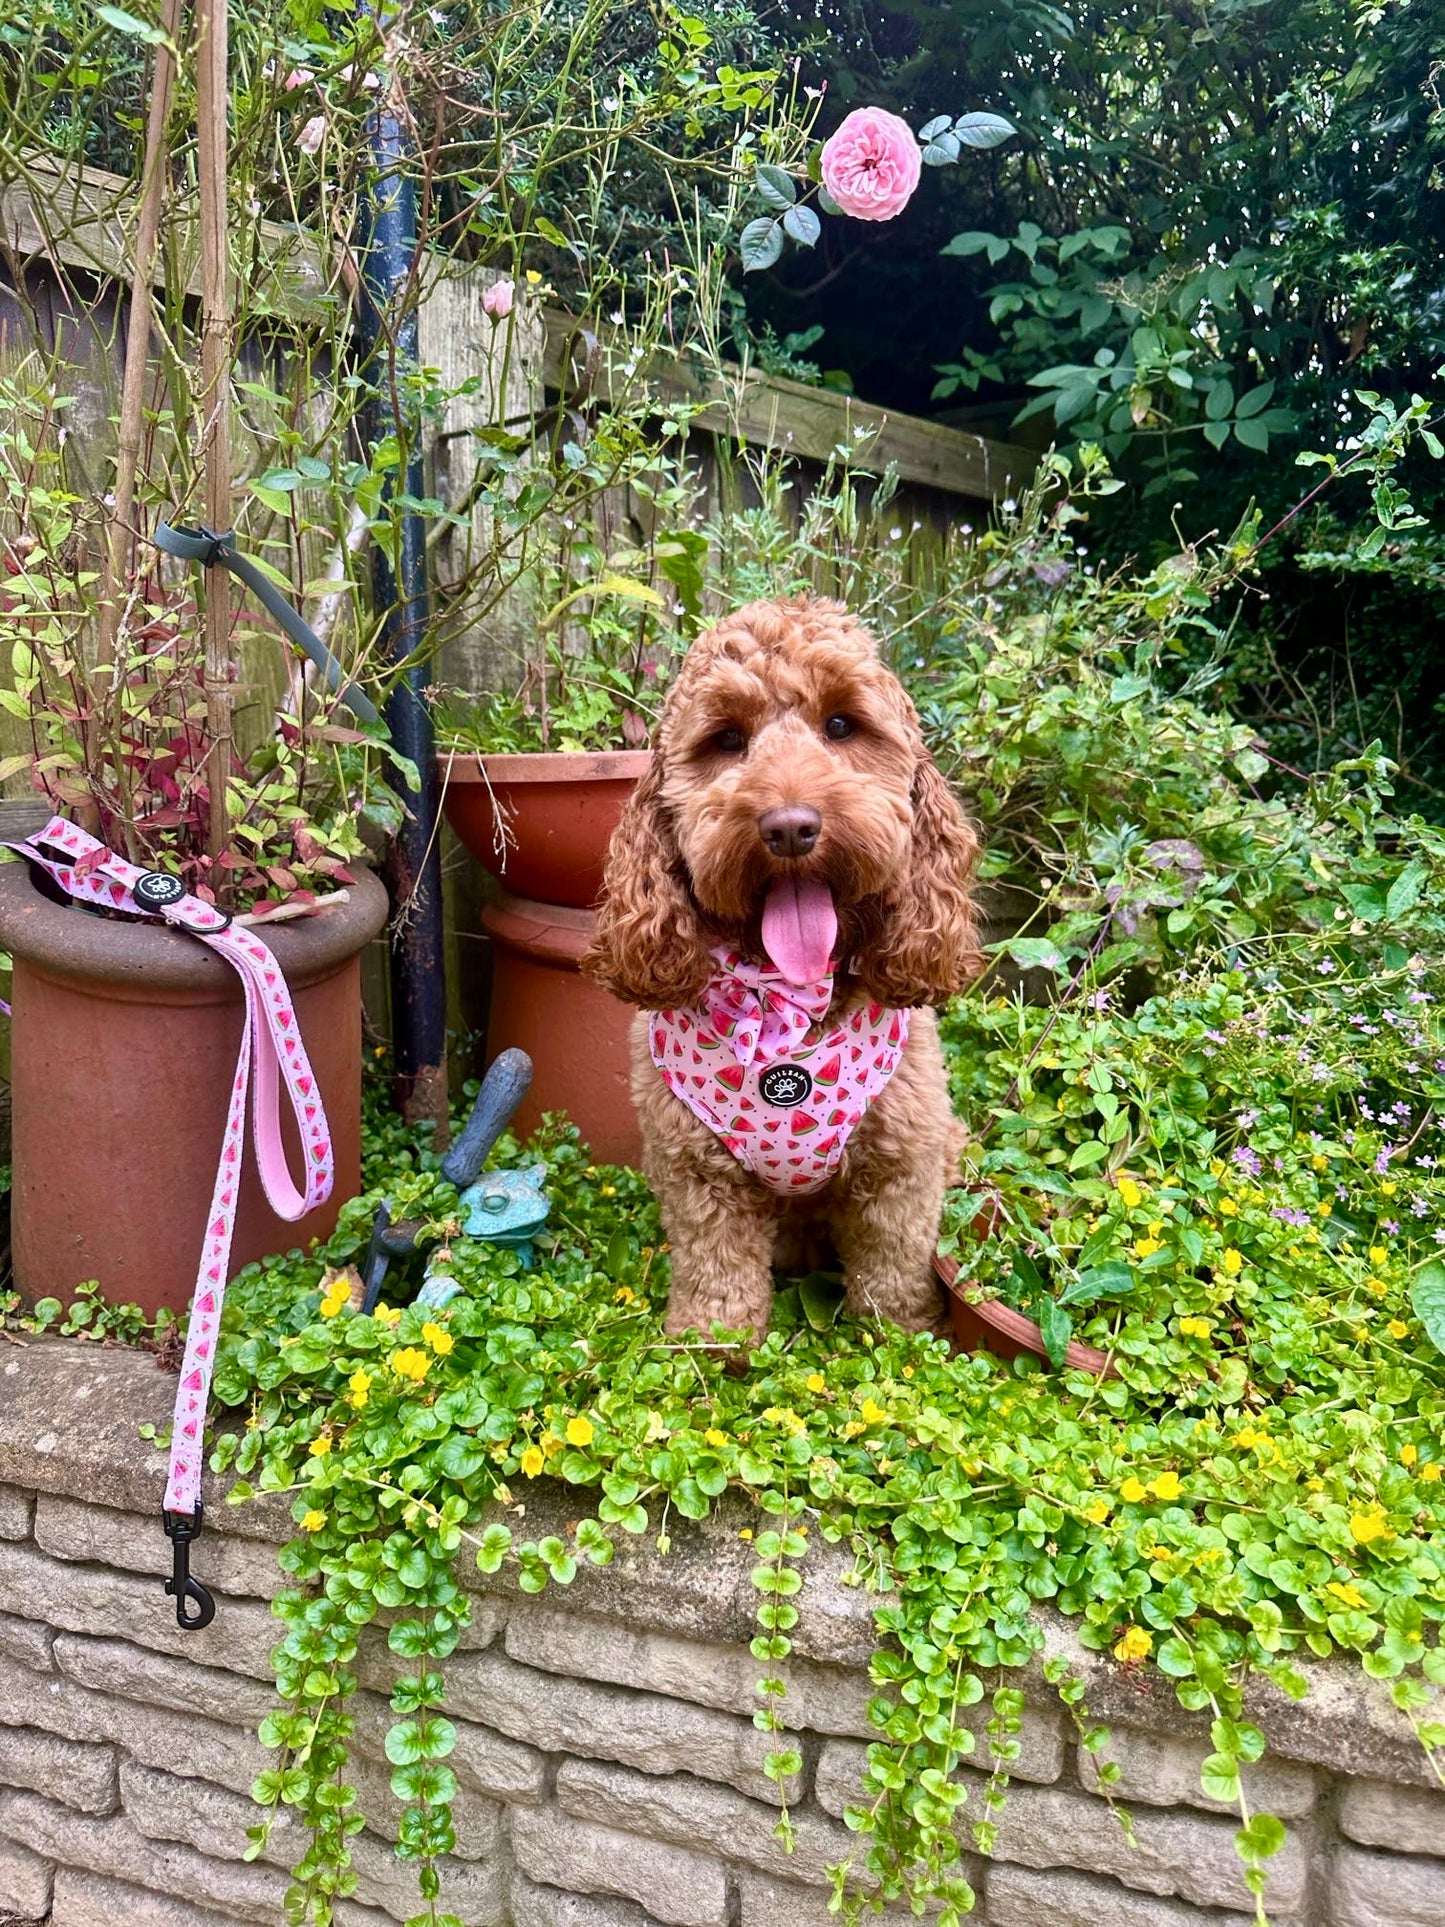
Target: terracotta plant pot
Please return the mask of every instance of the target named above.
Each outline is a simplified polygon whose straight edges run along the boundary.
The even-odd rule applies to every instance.
[[[440,771],[446,816],[470,854],[512,893],[539,902],[578,908],[592,907],[600,893],[606,848],[630,793],[651,762],[648,750],[442,757]],[[507,823],[507,848],[498,851],[497,807]]]
[[[508,1046],[524,1048],[534,1060],[534,1082],[515,1124],[525,1134],[545,1111],[566,1111],[599,1160],[635,1164],[642,1149],[629,1089],[630,1009],[579,975],[579,965],[592,937],[607,847],[629,795],[650,764],[650,752],[611,752],[442,757],[440,772],[447,818],[472,856],[504,885],[502,896],[482,914],[483,926],[493,940],[495,964],[487,1042],[489,1058]],[[498,808],[507,823],[507,849],[498,853]]]
[[[13,954],[13,1250],[16,1284],[26,1300],[72,1296],[78,1284],[95,1279],[112,1300],[181,1311],[189,1301],[203,1239],[245,1009],[237,974],[199,941],[162,925],[109,919],[40,893],[23,861],[0,867],[0,946]],[[387,919],[387,892],[364,870],[338,909],[262,931],[294,993],[294,1008],[331,1125],[337,1175],[329,1202],[293,1223],[277,1219],[264,1197],[248,1141],[231,1262],[233,1272],[258,1257],[303,1246],[333,1230],[341,1204],[360,1188],[361,952]],[[292,1172],[300,1169],[300,1151],[289,1106],[282,1098],[283,1135]]]
[[[1027,1352],[1047,1361],[1047,1353],[1038,1324],[998,1301],[968,1302],[963,1295],[971,1280],[960,1280],[958,1259],[939,1253],[934,1260],[935,1273],[946,1287],[956,1350],[965,1351],[987,1349],[1006,1361]],[[1067,1367],[1115,1379],[1119,1373],[1105,1352],[1078,1342],[1069,1342],[1065,1356]]]
[[[597,916],[589,909],[536,902],[504,893],[483,912],[482,922],[494,945],[494,977],[487,1045],[489,1058],[510,1047],[521,1047],[533,1060],[533,1082],[513,1124],[523,1135],[533,1130],[546,1110],[565,1110],[599,1161],[635,1165],[641,1156],[641,1140],[629,1086],[629,1036],[633,1011],[580,974],[578,965],[591,940]]]

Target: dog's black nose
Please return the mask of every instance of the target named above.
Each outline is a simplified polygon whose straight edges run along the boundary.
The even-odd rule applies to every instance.
[[[777,858],[796,858],[806,856],[814,849],[821,831],[822,821],[819,811],[807,805],[791,804],[771,808],[761,814],[757,822],[761,840],[771,855]]]

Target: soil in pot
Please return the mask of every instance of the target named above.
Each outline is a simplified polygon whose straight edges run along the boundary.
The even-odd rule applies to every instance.
[[[71,1297],[79,1284],[95,1279],[110,1300],[136,1302],[149,1312],[186,1307],[195,1279],[245,1012],[237,974],[201,943],[163,925],[106,919],[40,894],[23,862],[0,867],[0,944],[13,954],[13,1248],[16,1283],[24,1298]],[[262,931],[293,991],[296,1014],[330,1123],[337,1172],[331,1199],[293,1224],[275,1217],[259,1183],[248,1143],[231,1264],[233,1272],[257,1257],[302,1246],[333,1229],[342,1203],[360,1188],[361,952],[386,921],[388,899],[380,882],[364,870],[337,909]],[[293,1172],[300,1169],[300,1149],[288,1104],[282,1099],[283,1137]]]

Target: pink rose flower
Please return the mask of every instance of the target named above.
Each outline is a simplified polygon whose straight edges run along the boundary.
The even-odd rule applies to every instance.
[[[495,282],[483,292],[482,307],[494,322],[498,322],[510,315],[513,309],[515,296],[515,284],[511,279]]]
[[[911,129],[901,118],[881,108],[865,108],[852,111],[822,148],[821,168],[824,185],[837,206],[846,214],[862,220],[880,221],[893,219],[903,210],[918,185],[921,173],[921,149]]]
[[[324,115],[319,114],[309,118],[296,138],[296,144],[300,151],[307,154],[315,154],[321,146],[326,130],[327,121]]]

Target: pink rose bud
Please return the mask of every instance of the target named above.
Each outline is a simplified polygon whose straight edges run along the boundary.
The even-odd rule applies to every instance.
[[[508,278],[492,284],[483,294],[482,303],[484,310],[494,322],[498,322],[510,315],[513,309],[515,296],[515,283]]]
[[[823,183],[835,203],[846,214],[862,220],[881,221],[895,218],[904,208],[917,187],[921,173],[921,150],[911,128],[899,117],[880,108],[865,108],[852,111],[823,147],[821,161]]]
[[[321,146],[326,130],[326,116],[319,114],[308,119],[297,137],[296,144],[300,151],[307,154],[315,154]]]

